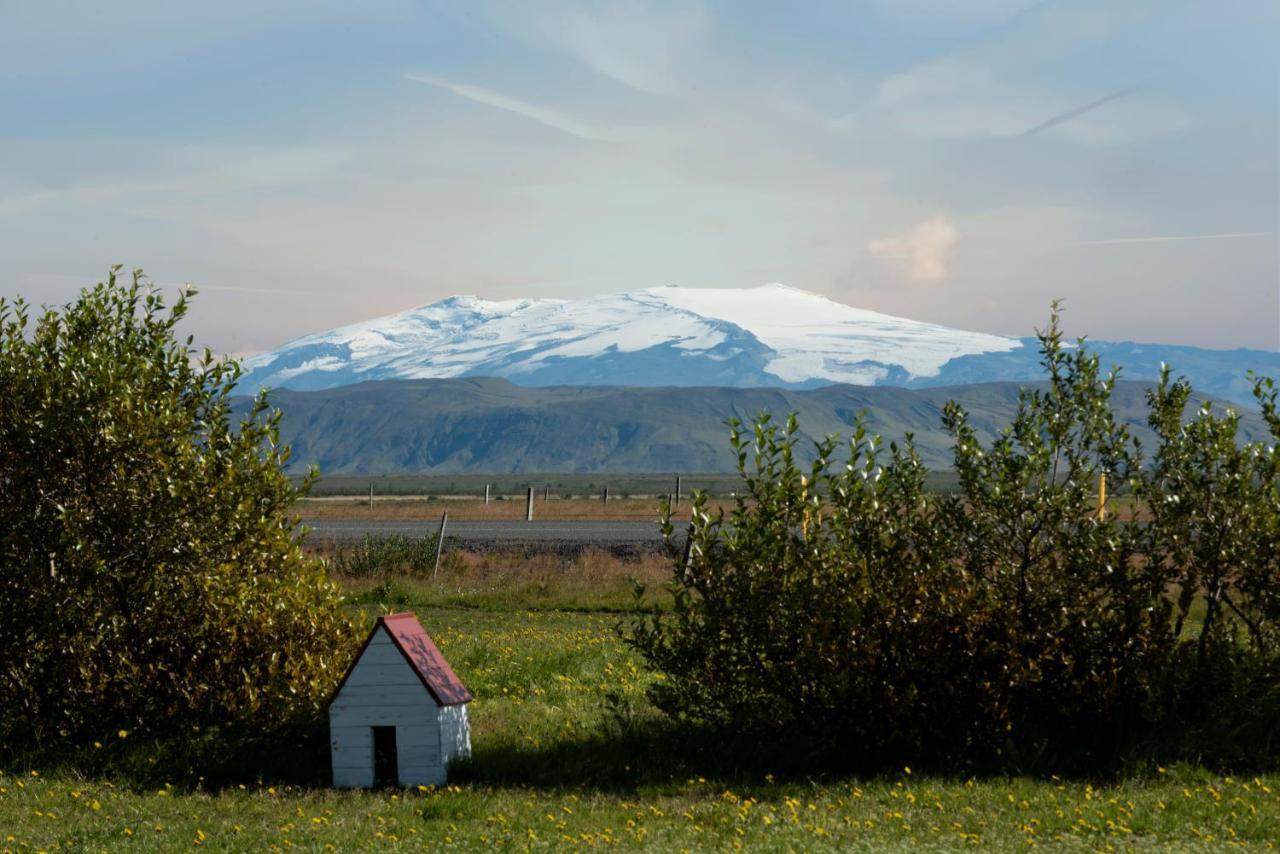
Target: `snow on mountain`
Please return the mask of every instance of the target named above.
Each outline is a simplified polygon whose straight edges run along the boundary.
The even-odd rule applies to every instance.
[[[521,385],[689,385],[809,387],[833,383],[901,385],[934,377],[953,359],[1021,349],[1020,340],[957,330],[854,308],[799,289],[775,284],[741,290],[666,287],[574,300],[549,299],[489,301],[470,296],[453,297],[427,306],[301,338],[246,361],[244,384],[306,389],[327,388],[373,379],[499,376]]]
[[[731,291],[666,287],[647,291],[673,306],[729,322],[749,331],[778,355],[769,362],[769,371],[787,383],[803,383],[815,379],[870,385],[889,378],[889,366],[900,366],[910,378],[934,377],[945,363],[958,356],[990,352],[1005,352],[1021,346],[1017,340],[987,334],[962,331],[847,306],[819,295],[775,283],[746,291]]]
[[[1024,382],[1044,378],[1035,341],[963,331],[854,308],[805,291],[776,284],[741,290],[663,287],[575,300],[545,299],[490,301],[465,295],[299,339],[245,361],[242,389],[263,385],[304,390],[330,388],[370,380],[494,376],[525,386],[696,386],[809,388],[837,383],[918,387],[1000,381]],[[1186,346],[1090,341],[1104,366],[1121,365],[1124,379],[1154,380],[1165,361],[1207,396],[1254,406],[1248,371],[1280,378],[1280,352],[1255,350],[1211,350]]]

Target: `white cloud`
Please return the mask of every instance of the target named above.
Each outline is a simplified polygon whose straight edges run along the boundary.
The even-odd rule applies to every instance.
[[[1135,87],[1131,74],[1105,82],[1065,87],[1043,72],[1047,66],[1111,42],[1152,14],[1151,3],[1114,4],[1087,0],[1072,4],[1039,3],[1016,14],[1018,3],[993,0],[988,11],[997,17],[1012,17],[1005,26],[996,27],[979,38],[963,41],[957,48],[883,78],[863,102],[831,123],[835,127],[865,134],[933,141],[989,140],[1042,133],[1084,145],[1110,145],[1175,132],[1187,126],[1189,119],[1179,108]],[[929,0],[910,3],[921,13],[936,5]]]
[[[526,42],[558,51],[601,75],[640,92],[652,94],[682,93],[689,62],[706,54],[703,38],[708,31],[713,17],[701,3],[657,3],[623,0],[607,3],[592,3],[579,0],[544,0],[535,4],[473,3],[470,8],[483,12],[493,25]]]
[[[878,239],[869,244],[868,251],[872,256],[886,260],[897,269],[902,276],[911,282],[924,283],[941,281],[948,276],[948,256],[957,241],[957,232],[951,222],[943,217],[935,217],[919,224],[904,234],[896,237]]]
[[[547,20],[553,24],[544,30],[550,40],[600,73],[637,90],[650,93],[668,92],[674,88],[674,68],[708,27],[709,15],[699,6],[662,8],[634,2],[620,2],[568,10]]]

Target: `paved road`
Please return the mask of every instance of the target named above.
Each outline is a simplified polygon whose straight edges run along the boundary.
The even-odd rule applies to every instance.
[[[657,551],[663,546],[657,521],[607,520],[603,521],[450,520],[446,527],[446,545],[479,551],[509,549],[529,549],[574,552],[587,548],[598,548],[621,554]],[[413,537],[432,536],[440,529],[436,520],[303,520],[312,530],[312,539],[345,542],[360,540],[367,534],[402,535]]]

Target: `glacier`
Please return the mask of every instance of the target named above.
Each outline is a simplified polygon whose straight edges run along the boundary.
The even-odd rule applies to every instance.
[[[365,380],[497,376],[522,385],[580,384],[776,386],[801,387],[838,383],[869,385],[935,376],[946,363],[960,356],[1013,350],[1023,345],[1016,339],[964,331],[854,308],[803,290],[772,284],[750,289],[710,289],[667,286],[576,300],[544,299],[489,301],[472,296],[453,297],[421,307],[298,339],[245,361],[245,384],[302,389],[328,388]]]
[[[779,284],[742,289],[717,289],[665,286],[579,299],[527,299],[491,301],[474,296],[456,296],[406,311],[299,338],[276,349],[244,360],[240,388],[325,389],[375,380],[498,377],[523,386],[691,386],[813,388],[836,384],[920,387],[999,381],[1031,381],[1042,377],[1035,340],[967,331],[851,307],[818,294]],[[1186,346],[1090,341],[1106,366],[1119,365],[1126,379],[1154,379],[1165,361],[1203,392],[1223,400],[1251,404],[1248,370],[1280,378],[1280,353],[1260,350],[1211,350]]]

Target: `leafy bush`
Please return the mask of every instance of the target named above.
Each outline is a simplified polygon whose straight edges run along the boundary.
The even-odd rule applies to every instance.
[[[944,527],[959,548],[965,567],[987,592],[990,610],[978,617],[989,624],[1001,647],[1000,715],[992,722],[1005,732],[1004,746],[1018,762],[1092,762],[1092,753],[1113,754],[1146,730],[1154,713],[1154,690],[1173,650],[1165,576],[1138,554],[1140,527],[1113,514],[1099,514],[1095,489],[1103,476],[1120,484],[1142,472],[1138,450],[1108,405],[1118,374],[1102,372],[1098,359],[1083,346],[1063,347],[1056,305],[1048,329],[1039,335],[1046,387],[1022,389],[1012,423],[985,449],[962,409],[952,402],[945,409],[943,423],[954,439],[954,465],[961,482],[961,493],[942,499]]]
[[[15,749],[54,738],[87,739],[118,728],[167,728],[199,721],[237,721],[269,725],[317,708],[345,666],[354,632],[321,563],[304,555],[290,505],[299,494],[282,472],[290,452],[278,443],[278,419],[261,393],[244,421],[231,425],[229,397],[240,373],[237,363],[193,353],[190,338],[180,342],[174,330],[189,306],[185,294],[169,308],[134,275],[131,285],[118,284],[115,268],[109,278],[60,311],[48,308],[32,323],[27,303],[0,301],[0,634],[0,746]]]
[[[1138,482],[1138,492],[1149,508],[1148,552],[1167,580],[1180,588],[1175,627],[1184,627],[1198,596],[1205,610],[1197,642],[1197,656],[1202,660],[1214,642],[1235,643],[1234,633],[1242,630],[1255,653],[1274,656],[1280,643],[1280,452],[1280,418],[1273,380],[1257,379],[1254,392],[1271,433],[1272,444],[1255,443],[1241,444],[1237,441],[1239,415],[1231,410],[1219,415],[1207,402],[1188,420],[1185,412],[1192,388],[1184,381],[1173,382],[1166,367],[1157,386],[1148,395],[1151,411],[1150,424],[1161,439],[1150,470]]]
[[[707,723],[794,738],[816,754],[829,751],[864,760],[942,750],[953,753],[975,734],[977,721],[954,717],[956,710],[988,706],[983,683],[951,678],[971,657],[983,658],[982,626],[964,623],[979,590],[955,558],[954,544],[942,533],[936,505],[924,491],[925,470],[910,444],[885,450],[859,426],[850,441],[848,464],[833,471],[834,439],[824,440],[810,469],[802,473],[793,460],[797,429],[794,415],[781,430],[765,415],[748,436],[734,423],[731,438],[745,486],[727,519],[722,509],[709,515],[705,494],[694,494],[688,557],[677,562],[673,612],[643,619],[633,626],[627,639],[666,677],[658,682],[653,696],[661,708]],[[673,535],[669,517],[664,521],[669,542]]]
[[[671,611],[639,618],[624,633],[658,675],[652,698],[679,718],[792,742],[826,764],[837,757],[863,765],[909,762],[947,767],[1093,770],[1159,751],[1234,761],[1280,722],[1275,648],[1280,584],[1279,478],[1275,445],[1237,443],[1235,416],[1203,411],[1188,423],[1181,416],[1190,388],[1164,379],[1151,393],[1152,421],[1161,441],[1150,464],[1108,405],[1116,380],[1083,345],[1063,345],[1056,305],[1048,328],[1039,337],[1047,383],[1023,390],[1013,422],[986,447],[958,405],[945,409],[961,491],[946,497],[924,491],[925,471],[910,443],[888,447],[857,426],[845,459],[835,461],[836,440],[825,439],[807,472],[795,464],[796,418],[780,428],[765,414],[748,435],[734,422],[730,437],[746,487],[730,514],[708,512],[705,496],[695,496],[687,550],[679,553],[668,511],[664,530],[675,559]],[[1095,487],[1103,475],[1152,507],[1149,515],[1100,512]],[[1260,378],[1257,396],[1277,442],[1280,432],[1274,387]],[[1187,621],[1196,609],[1208,609],[1198,632]],[[1239,701],[1229,709],[1207,701],[1216,694]]]
[[[1151,518],[1144,532],[1144,550],[1154,571],[1175,592],[1171,633],[1182,639],[1177,648],[1178,663],[1166,681],[1162,704],[1171,714],[1163,729],[1168,739],[1186,743],[1187,753],[1223,757],[1223,761],[1237,764],[1280,755],[1280,453],[1280,424],[1274,380],[1255,377],[1254,394],[1270,430],[1271,442],[1240,443],[1237,438],[1238,414],[1202,405],[1188,419],[1186,411],[1192,392],[1186,381],[1171,381],[1167,368],[1149,395],[1150,423],[1160,440],[1151,465],[1134,484]]]
[[[402,534],[386,535],[366,534],[361,540],[350,546],[339,546],[333,555],[332,564],[336,574],[343,577],[366,579],[383,579],[393,576],[405,576],[422,579],[430,577],[434,569],[438,535],[419,537],[408,537]]]

